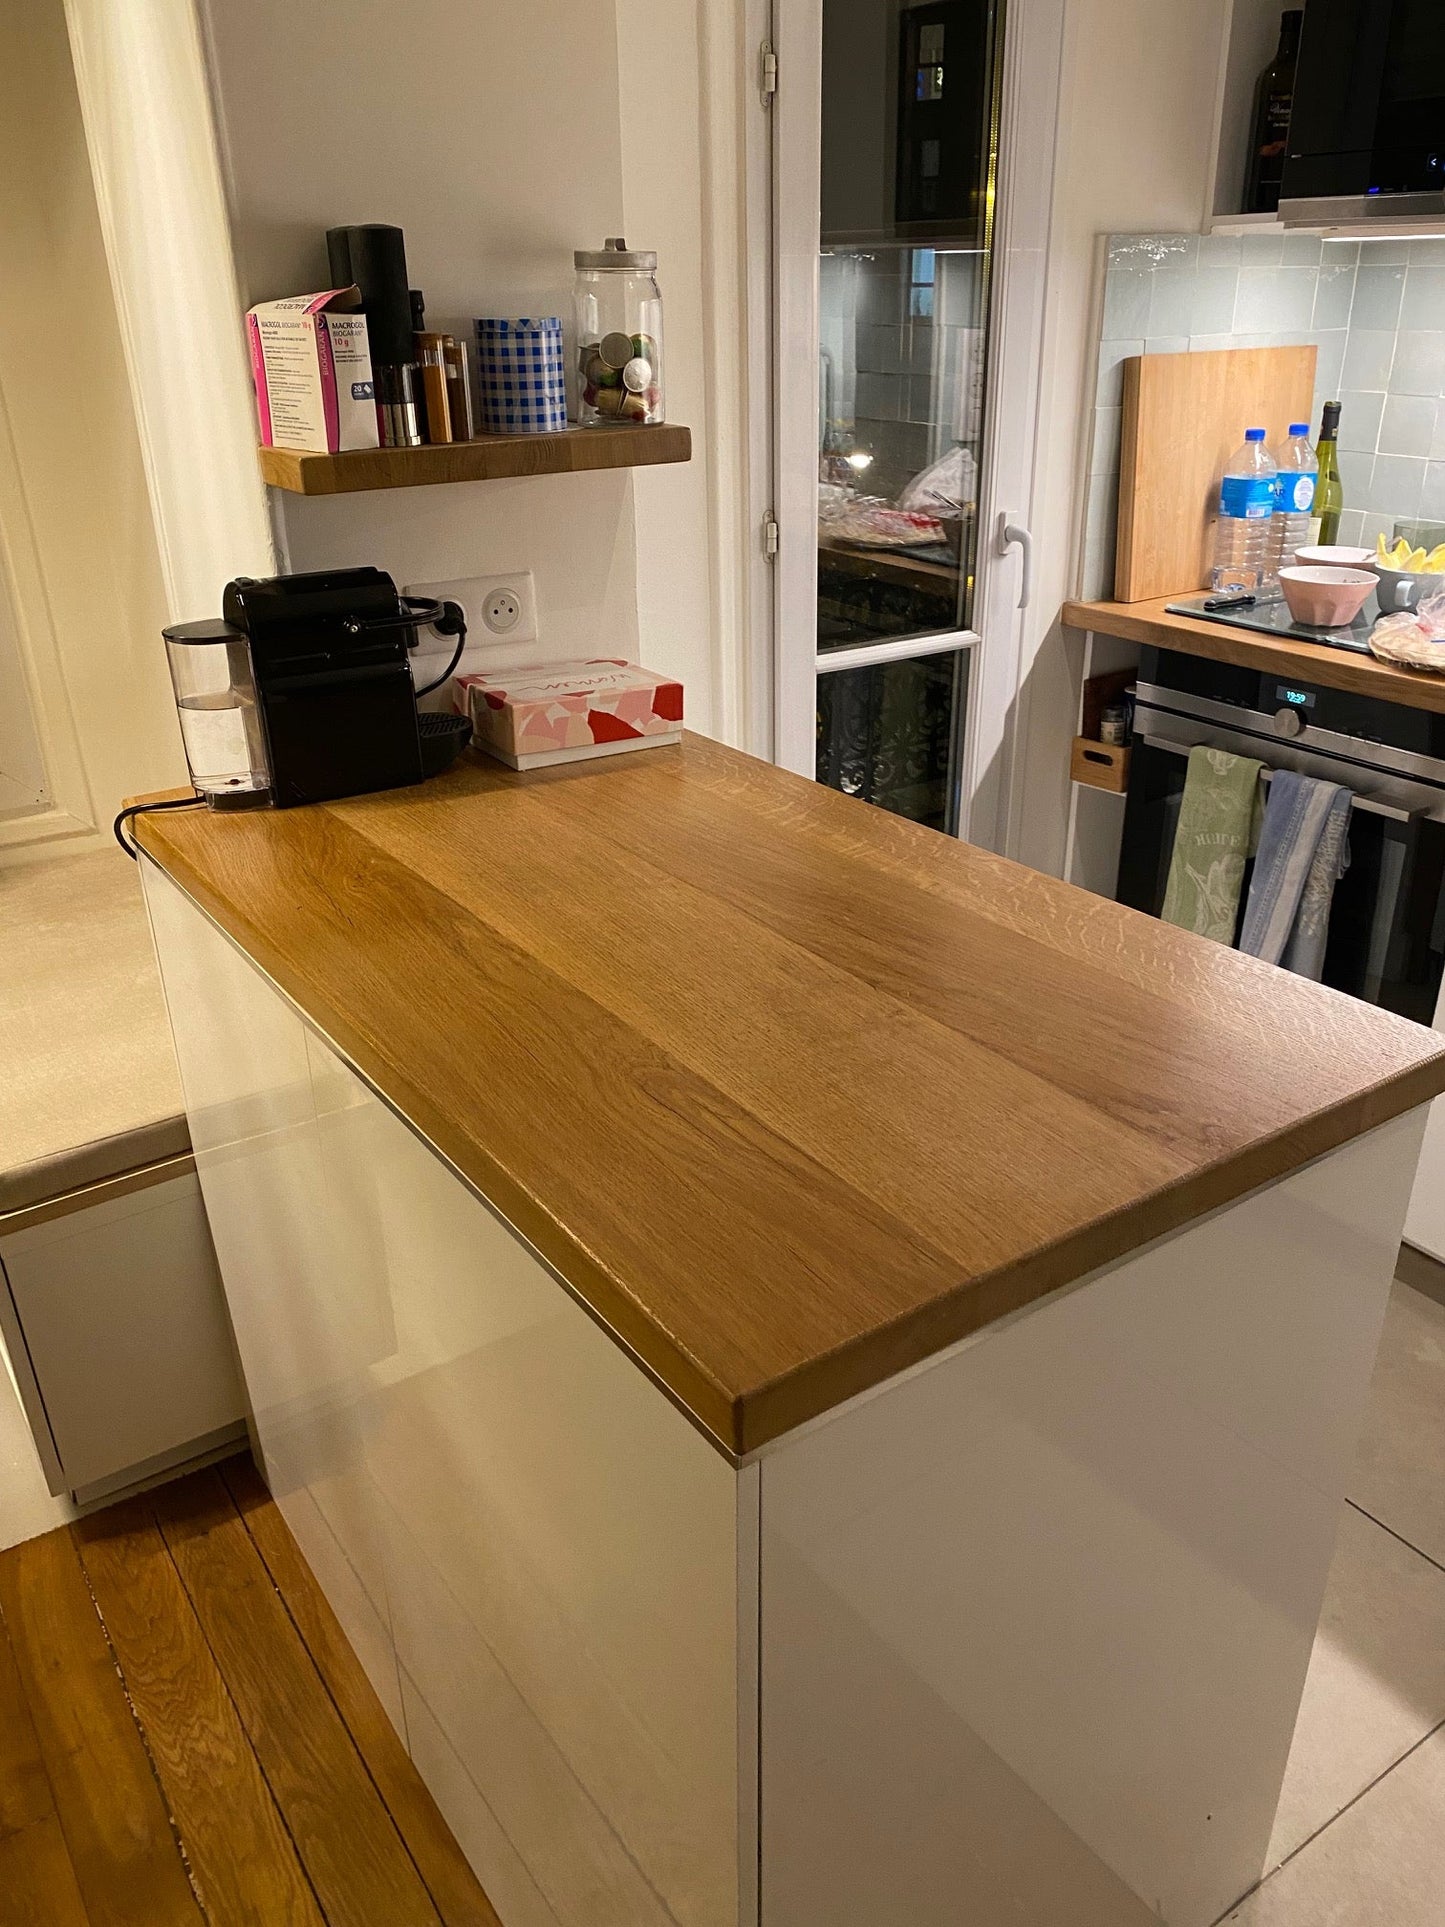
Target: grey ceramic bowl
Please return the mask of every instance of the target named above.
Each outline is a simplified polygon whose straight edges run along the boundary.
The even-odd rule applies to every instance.
[[[1381,611],[1387,613],[1414,610],[1424,600],[1439,593],[1445,585],[1445,575],[1408,573],[1395,570],[1375,561],[1369,564],[1379,579],[1378,600]]]

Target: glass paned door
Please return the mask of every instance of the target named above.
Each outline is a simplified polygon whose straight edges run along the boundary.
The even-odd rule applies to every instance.
[[[996,16],[990,0],[822,0],[819,211],[816,664],[818,779],[939,829],[957,829],[975,573],[986,364]]]
[[[1014,753],[1030,630],[1031,534],[1064,0],[960,0],[788,0],[771,8],[778,77],[769,138],[773,460],[764,516],[773,619],[773,750],[780,764],[924,823],[1006,850],[1016,821],[1021,765]]]

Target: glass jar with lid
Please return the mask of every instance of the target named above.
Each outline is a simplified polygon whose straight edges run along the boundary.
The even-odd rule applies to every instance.
[[[608,238],[602,249],[576,251],[575,312],[579,385],[578,421],[584,426],[628,422],[645,425],[664,421],[662,301],[656,278],[656,252],[629,249],[623,238]]]

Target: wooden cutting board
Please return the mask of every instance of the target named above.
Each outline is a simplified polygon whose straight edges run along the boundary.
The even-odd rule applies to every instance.
[[[1271,446],[1284,437],[1291,423],[1312,419],[1317,352],[1313,345],[1151,355],[1125,360],[1115,595],[1122,604],[1196,592],[1208,582],[1219,483],[1226,463],[1244,441],[1246,427],[1265,426]]]

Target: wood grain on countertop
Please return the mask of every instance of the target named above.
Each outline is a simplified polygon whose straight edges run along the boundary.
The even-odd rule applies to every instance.
[[[372,1083],[540,1253],[724,1451],[741,1455],[1004,1315],[1430,1098],[1445,1087],[1445,1047],[1431,1032],[691,735],[678,747],[524,775],[470,760],[427,785],[320,807],[233,815],[178,811],[138,820],[143,847],[294,1000]]]
[[[1141,603],[1069,601],[1060,614],[1064,626],[1187,653],[1228,664],[1267,671],[1419,709],[1445,713],[1445,676],[1404,669],[1358,652],[1266,634],[1198,618],[1167,613],[1167,602],[1180,599],[1175,596]]]

